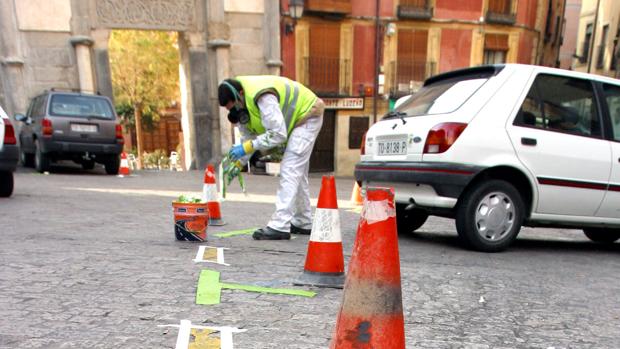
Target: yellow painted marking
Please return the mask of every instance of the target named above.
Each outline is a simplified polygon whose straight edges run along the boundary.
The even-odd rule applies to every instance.
[[[206,247],[203,254],[203,260],[208,261],[217,262],[217,248],[207,247]]]
[[[188,349],[221,349],[221,341],[217,335],[218,331],[215,331],[207,329],[191,329],[190,343],[189,344]]]

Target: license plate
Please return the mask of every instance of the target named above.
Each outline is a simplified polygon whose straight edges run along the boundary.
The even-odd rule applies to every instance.
[[[385,140],[383,141],[378,141],[378,155],[405,155],[407,152],[407,144],[405,140]]]
[[[71,124],[71,131],[78,132],[94,133],[97,132],[97,125],[83,124]]]

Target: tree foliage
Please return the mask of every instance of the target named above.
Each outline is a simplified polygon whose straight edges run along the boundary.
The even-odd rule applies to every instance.
[[[157,31],[115,30],[111,34],[109,44],[109,55],[113,90],[116,107],[126,126],[136,128],[137,139],[139,154],[141,153],[141,129],[152,127],[159,119],[158,112],[179,99],[179,56],[177,46],[177,33]]]

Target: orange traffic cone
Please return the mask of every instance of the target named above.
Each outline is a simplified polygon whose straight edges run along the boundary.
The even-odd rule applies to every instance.
[[[125,152],[122,152],[121,155],[120,165],[118,177],[130,176],[130,172],[127,156]]]
[[[202,200],[208,204],[209,216],[209,225],[216,226],[221,226],[226,224],[221,218],[221,213],[219,200],[218,198],[214,166],[209,164],[205,170],[203,183],[203,195]]]
[[[351,200],[350,200],[353,205],[360,206],[363,204],[363,199],[361,193],[361,189],[357,181],[355,181],[354,186],[352,191]]]
[[[333,176],[322,176],[322,183],[308,246],[307,255],[303,273],[299,280],[294,283],[301,285],[310,285],[324,287],[329,287],[342,288],[344,283],[344,263],[339,214],[338,210],[335,180]]]
[[[405,348],[404,322],[398,246],[395,215],[394,192],[392,188],[368,188],[362,211],[344,288],[343,299],[330,346],[331,349],[365,348],[385,348],[396,349]]]

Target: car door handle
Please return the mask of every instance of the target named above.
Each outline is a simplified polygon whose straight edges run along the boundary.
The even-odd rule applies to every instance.
[[[537,140],[533,138],[522,137],[521,139],[521,143],[524,145],[534,146],[537,145]]]

